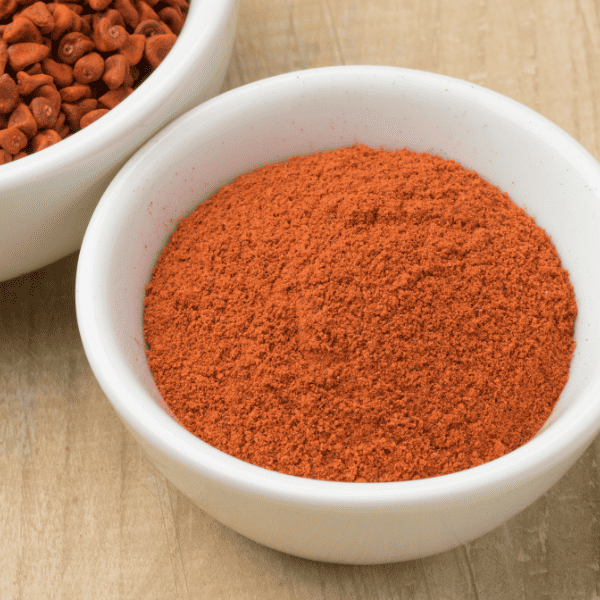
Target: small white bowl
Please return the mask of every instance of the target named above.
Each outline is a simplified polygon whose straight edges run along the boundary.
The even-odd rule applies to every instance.
[[[154,138],[127,163],[105,193],[91,221],[81,251],[77,276],[77,315],[85,349],[97,379],[127,427],[163,474],[208,514],[247,537],[284,552],[318,560],[348,563],[377,563],[406,560],[444,551],[490,531],[533,502],[560,478],[585,450],[600,428],[600,166],[575,140],[540,115],[501,95],[469,83],[434,74],[387,67],[360,66],[327,68],[286,74],[232,90],[187,113]],[[571,276],[578,302],[577,345],[569,381],[547,424],[533,440],[505,457],[466,471],[425,480],[391,483],[339,483],[304,479],[264,470],[222,453],[188,433],[169,414],[146,365],[142,324],[144,289],[156,260],[178,220],[232,178],[257,166],[352,143],[434,152],[458,161],[501,188],[530,213],[551,236]]]
[[[220,92],[232,51],[237,15],[237,0],[191,0],[185,23],[176,43],[163,62],[129,97],[98,121],[49,149],[0,167],[0,280],[5,280],[62,258],[79,247],[92,212],[110,181],[133,152],[170,121]]]

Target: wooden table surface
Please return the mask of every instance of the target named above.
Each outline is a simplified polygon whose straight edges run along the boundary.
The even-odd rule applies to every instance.
[[[153,468],[124,428],[96,382],[85,357],[76,324],[74,292],[76,254],[38,271],[0,285],[0,599],[116,599],[163,600],[207,598],[241,600],[428,599],[600,599],[600,443],[599,438],[566,476],[534,505],[486,536],[447,553],[407,563],[365,567],[322,564],[291,557],[253,543],[217,523],[183,497]],[[235,48],[224,89],[288,71],[337,64],[385,64],[432,71],[471,81],[509,96],[539,112],[569,132],[594,155],[600,158],[600,4],[595,0],[242,0]]]

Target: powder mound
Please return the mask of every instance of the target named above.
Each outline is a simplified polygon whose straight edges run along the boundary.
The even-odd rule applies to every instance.
[[[500,457],[530,440],[548,418],[567,380],[574,347],[573,330],[577,309],[573,289],[550,238],[508,196],[456,162],[404,149],[392,152],[356,145],[259,168],[226,185],[179,224],[158,261],[146,290],[144,321],[149,366],[163,396],[179,423],[209,444],[244,461],[287,474],[323,480],[371,482],[419,479],[459,471]]]

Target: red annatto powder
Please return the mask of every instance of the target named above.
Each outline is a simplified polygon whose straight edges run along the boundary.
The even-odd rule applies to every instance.
[[[530,440],[548,418],[566,382],[575,345],[572,333],[577,310],[573,289],[549,236],[502,192],[456,162],[404,149],[392,152],[356,145],[259,168],[226,185],[179,224],[153,271],[145,302],[144,325],[150,368],[161,393],[179,422],[199,438],[232,456],[274,471],[315,479],[354,482],[398,481],[431,477],[467,469],[502,456]]]

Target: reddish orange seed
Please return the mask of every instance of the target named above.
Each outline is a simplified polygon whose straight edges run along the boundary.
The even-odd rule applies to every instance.
[[[8,47],[8,60],[11,67],[16,71],[20,71],[31,65],[44,59],[49,55],[50,50],[46,45],[28,42],[26,42],[13,44]]]
[[[27,105],[21,102],[12,113],[8,121],[8,127],[18,127],[26,136],[29,139],[35,136],[38,130],[38,125]]]
[[[151,5],[143,0],[138,0],[137,5],[139,16],[139,21],[141,22],[147,20],[154,20],[158,21],[160,18],[157,13],[152,7],[157,3]]]
[[[92,52],[79,59],[75,64],[73,70],[74,79],[79,83],[84,84],[89,84],[99,80],[102,76],[104,71],[104,59],[96,52]]]
[[[53,84],[53,77],[45,74],[30,75],[22,70],[17,73],[17,92],[22,96],[28,96],[37,88],[43,85]]]
[[[87,113],[97,109],[98,105],[98,100],[91,98],[85,99],[73,104],[69,103],[62,103],[62,109],[64,113],[72,131],[76,131],[80,129],[80,120]]]
[[[0,77],[0,113],[11,113],[17,105],[19,100],[16,82],[6,73]]]
[[[99,102],[108,109],[112,109],[125,99],[127,96],[133,92],[133,88],[124,86],[118,89],[110,91],[103,95],[99,98]]]
[[[71,66],[67,64],[59,63],[50,58],[46,58],[42,63],[43,71],[52,77],[57,87],[62,88],[72,85],[73,80],[73,70]]]
[[[127,58],[120,54],[116,54],[107,58],[105,62],[105,70],[102,78],[110,90],[115,90],[123,85],[124,82],[129,70],[129,64]]]
[[[60,94],[63,102],[72,103],[85,98],[90,98],[92,95],[92,90],[90,85],[79,83],[74,83],[76,84],[67,87],[63,87],[60,91]]]
[[[112,25],[109,20],[110,19],[103,18],[98,23],[94,31],[93,38],[97,50],[101,52],[108,52],[120,49],[125,43],[129,35],[123,27],[118,25]]]
[[[173,34],[164,34],[162,35],[156,35],[151,37],[146,40],[145,51],[145,56],[152,68],[157,68],[161,63],[172,48],[177,40],[177,36]]]
[[[184,24],[185,16],[179,8],[171,7],[166,7],[158,12],[161,21],[165,23],[169,26],[173,33],[179,35]]]
[[[140,16],[132,1],[130,0],[114,0],[113,4],[115,8],[123,17],[125,21],[131,28],[135,28],[140,21]]]
[[[47,99],[43,97],[36,97],[30,103],[29,107],[39,129],[47,129],[52,127],[55,123],[58,117],[58,113]]]
[[[56,113],[60,112],[59,111],[62,100],[60,94],[54,85],[43,85],[36,89],[33,94],[37,97],[42,97],[46,98]]]
[[[34,152],[37,152],[44,149],[49,147],[61,141],[62,139],[58,133],[52,130],[48,129],[40,132],[33,138],[32,143],[32,148]]]
[[[94,50],[94,42],[88,37],[82,33],[78,32],[72,32],[65,35],[61,40],[59,44],[57,55],[58,60],[69,65],[73,65],[85,54]]]
[[[52,40],[57,41],[66,33],[70,31],[75,31],[79,29],[78,25],[80,19],[77,14],[72,11],[65,4],[56,4],[54,12],[52,14],[55,24],[51,34]]]
[[[27,138],[23,132],[18,128],[13,126],[0,130],[0,147],[11,155],[14,155],[27,146]]]
[[[104,18],[108,19],[112,25],[118,25],[122,27],[126,26],[125,20],[119,11],[114,9],[108,9],[104,14]]]
[[[3,40],[9,44],[13,44],[19,42],[25,42],[42,43],[42,35],[36,26],[27,18],[23,16],[13,17],[13,21],[6,28],[3,35]]]
[[[125,56],[131,66],[137,65],[143,56],[145,46],[146,36],[139,34],[131,34],[128,38],[124,45],[120,48],[119,52]]]
[[[27,7],[21,12],[21,16],[27,17],[32,23],[34,23],[42,34],[48,34],[54,29],[54,19],[45,2],[39,1]]]
[[[98,110],[91,111],[83,116],[80,121],[80,125],[81,129],[85,128],[110,111],[107,109],[96,109]]]

